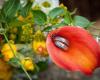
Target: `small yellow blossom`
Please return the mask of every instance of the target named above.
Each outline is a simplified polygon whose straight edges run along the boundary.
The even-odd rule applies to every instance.
[[[47,56],[48,54],[46,47],[45,37],[44,37],[43,33],[39,30],[35,33],[34,38],[32,45],[34,52],[42,56]]]
[[[60,7],[61,7],[65,9],[66,11],[67,9],[67,7],[62,3],[61,2]]]
[[[18,20],[23,22],[23,21],[31,19],[33,16],[33,15],[30,11],[29,14],[27,17],[24,17],[21,15],[18,16]]]
[[[35,66],[31,58],[27,57],[21,60],[21,64],[23,65],[25,69],[29,71],[33,71],[35,68]]]
[[[10,47],[8,43],[7,43],[5,44],[4,44],[1,50],[3,57],[4,55],[4,60],[7,61],[8,61],[15,56],[14,55],[15,52],[16,54],[17,50],[17,49],[15,44],[10,43],[10,44],[12,48],[12,49]],[[13,51],[11,50],[13,49]],[[14,53],[12,52],[14,51]]]
[[[20,15],[19,17],[18,15],[18,20],[20,21],[24,21],[24,17]]]
[[[33,36],[33,28],[30,23],[28,23],[22,26],[22,30],[20,34],[20,41],[23,42],[31,41]]]

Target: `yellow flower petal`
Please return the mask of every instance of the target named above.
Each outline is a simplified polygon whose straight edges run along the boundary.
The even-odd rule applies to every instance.
[[[23,59],[22,58],[21,62],[26,70],[34,70],[35,68],[34,64],[31,58],[28,57]]]
[[[14,57],[14,54],[11,49],[8,43],[7,43],[5,44],[4,44],[1,50],[2,55],[3,53],[4,59],[5,61],[9,61],[10,59]],[[16,53],[17,50],[16,45],[12,44],[10,44],[14,52]]]

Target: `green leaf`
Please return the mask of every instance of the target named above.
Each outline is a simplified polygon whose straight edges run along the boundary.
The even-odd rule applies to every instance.
[[[71,25],[73,22],[71,15],[69,11],[66,11],[66,14],[64,16],[64,21],[67,25]]]
[[[9,62],[8,63],[15,67],[19,67],[20,66],[19,61],[17,58],[11,58]]]
[[[19,8],[20,4],[20,0],[8,0],[4,5],[2,9],[2,12],[6,19],[9,18],[10,18],[14,17],[16,13]]]
[[[66,25],[64,22],[60,22],[62,23],[59,23],[53,26],[53,28],[57,28],[62,27]]]
[[[13,21],[11,21],[7,24],[11,27],[16,27],[21,26],[26,23],[13,19]]]
[[[96,23],[94,22],[90,22],[88,26],[84,28],[86,29],[94,25]]]
[[[0,22],[5,22],[4,16],[3,16],[1,12],[0,13]]]
[[[66,12],[65,11],[63,8],[60,7],[56,7],[58,8],[55,8],[49,12],[48,16],[52,19],[54,19],[58,16],[62,15]]]
[[[52,30],[52,26],[49,26],[45,28],[42,30],[48,32]]]
[[[84,28],[89,27],[90,23],[90,21],[84,17],[80,16],[75,16],[74,19],[74,24],[75,26],[79,26]]]
[[[33,3],[29,1],[28,2],[26,5],[27,6],[22,7],[21,5],[20,13],[23,17],[27,17],[32,7],[32,5]]]
[[[1,58],[5,57],[1,54],[3,53],[0,53],[0,58]]]
[[[38,25],[44,25],[46,23],[47,19],[47,17],[45,13],[39,10],[33,10],[32,13],[33,11],[34,22]]]

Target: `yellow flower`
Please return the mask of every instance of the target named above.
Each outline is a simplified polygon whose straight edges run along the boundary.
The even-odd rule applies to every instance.
[[[10,34],[9,37],[10,40],[15,40],[16,39],[16,35],[14,34]]]
[[[31,19],[33,16],[31,12],[30,12],[28,16],[26,17],[24,17],[21,15],[18,16],[18,20],[23,22],[23,21]]]
[[[20,15],[18,17],[19,22],[20,21],[24,21],[24,17]]]
[[[31,58],[27,57],[25,59],[24,57],[21,61],[22,66],[23,65],[25,69],[29,71],[33,71],[35,68],[34,64]]]
[[[33,48],[34,52],[42,56],[47,56],[48,54],[46,49],[46,45],[45,41],[33,41]]]
[[[66,10],[67,10],[67,7],[62,3],[61,2],[60,7],[61,7]]]
[[[20,34],[20,41],[23,42],[28,42],[26,41],[30,42],[32,40],[33,36],[33,26],[32,28],[31,23],[28,23],[22,26],[22,30]]]
[[[15,52],[13,53],[8,43],[7,43],[5,44],[4,44],[1,50],[2,54],[3,54],[4,58],[5,61],[9,61],[10,59],[14,57],[14,54],[15,53],[17,52],[17,49],[15,44],[10,43],[10,44],[13,50]]]
[[[39,30],[35,33],[34,38],[32,45],[34,52],[42,56],[47,56],[48,55],[46,47],[45,37],[41,31]]]
[[[30,12],[28,16],[27,15],[26,19],[29,19],[33,17],[33,14]]]

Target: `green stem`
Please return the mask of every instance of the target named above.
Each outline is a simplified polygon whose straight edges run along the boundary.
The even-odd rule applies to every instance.
[[[3,34],[5,38],[5,39],[7,42],[14,55],[18,60],[18,62],[21,66],[21,67],[25,73],[28,78],[30,79],[28,80],[32,80],[30,76],[24,67],[20,62],[20,60],[16,55],[11,45],[10,44],[8,39],[5,33]]]
[[[5,33],[5,31],[3,34],[5,39],[7,42],[10,48],[14,55],[18,60],[18,62],[21,66],[21,67],[25,73],[26,75],[29,79],[30,80],[32,80],[30,76],[24,67],[21,63],[20,60],[16,55],[11,45],[10,44],[8,39]],[[3,28],[1,23],[0,22],[0,27]],[[5,21],[5,23],[8,28],[8,25]]]

